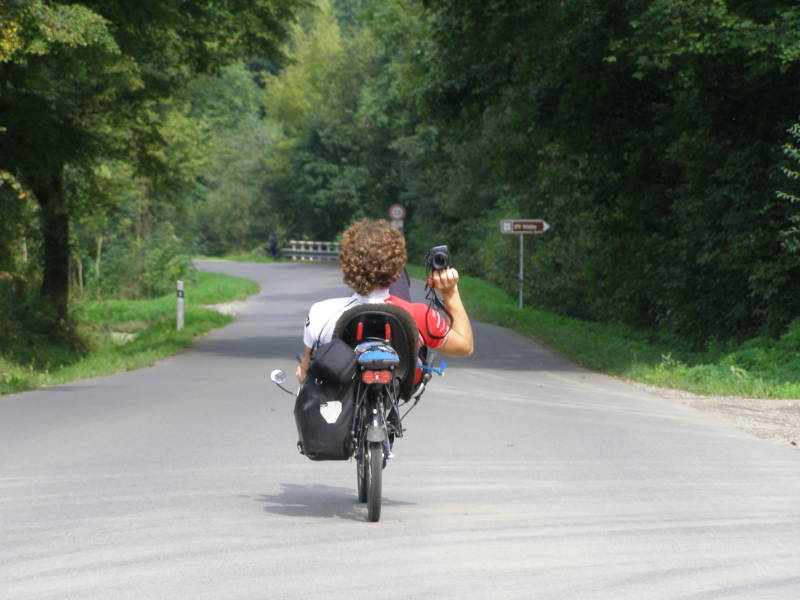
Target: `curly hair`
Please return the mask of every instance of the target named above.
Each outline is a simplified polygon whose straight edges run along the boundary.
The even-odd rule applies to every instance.
[[[386,288],[399,278],[407,260],[404,237],[400,231],[384,220],[376,221],[365,219],[352,224],[344,233],[340,253],[340,265],[345,283],[358,294],[367,295],[377,289]]]

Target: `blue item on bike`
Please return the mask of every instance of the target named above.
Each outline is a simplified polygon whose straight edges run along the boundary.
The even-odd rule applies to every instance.
[[[435,373],[440,376],[444,376],[446,367],[448,363],[442,362],[440,368],[435,368],[431,366],[425,365],[421,365],[417,368]]]
[[[400,362],[397,353],[378,349],[374,349],[365,352],[358,356],[358,364],[365,368],[372,369],[385,369],[397,366]]]

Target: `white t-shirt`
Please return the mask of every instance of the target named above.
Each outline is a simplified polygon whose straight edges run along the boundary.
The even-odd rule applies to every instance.
[[[355,293],[349,297],[331,299],[315,303],[310,309],[303,336],[304,345],[308,348],[314,348],[319,344],[327,343],[332,339],[332,335],[339,318],[345,311],[359,305],[371,303],[376,304],[389,303],[400,307],[407,311],[417,325],[420,347],[425,346],[432,348],[439,348],[445,341],[449,331],[449,325],[438,312],[421,303],[412,303],[397,297],[391,296],[387,288],[374,291],[366,297]]]
[[[323,344],[331,341],[333,332],[339,318],[346,310],[362,304],[373,303],[385,303],[389,296],[388,289],[374,290],[370,295],[366,296],[355,293],[349,297],[335,298],[317,302],[311,306],[304,330],[303,339],[305,347],[314,348],[318,343]]]

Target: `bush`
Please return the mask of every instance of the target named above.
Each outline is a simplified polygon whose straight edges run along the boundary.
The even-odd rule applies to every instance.
[[[145,297],[156,297],[168,293],[174,289],[176,280],[191,280],[197,271],[191,264],[190,257],[184,252],[182,243],[175,234],[171,225],[167,224],[160,227],[147,241],[145,252],[145,271],[143,275],[143,292]]]
[[[168,223],[158,227],[151,236],[143,240],[139,239],[121,238],[110,244],[103,256],[100,277],[91,272],[87,274],[87,287],[95,296],[103,298],[120,298],[133,299],[158,297],[174,290],[176,279],[191,281],[196,271],[191,264],[191,259],[185,252],[183,244],[175,234],[172,226]]]

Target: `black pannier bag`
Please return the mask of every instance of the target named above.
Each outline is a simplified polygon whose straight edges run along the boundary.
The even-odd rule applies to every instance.
[[[298,394],[294,410],[294,414],[299,438],[299,447],[302,453],[312,460],[347,460],[353,454],[353,445],[351,433],[354,419],[354,387],[353,378],[356,368],[356,359],[352,348],[340,340],[322,345],[316,350],[307,375]]]
[[[353,452],[351,432],[354,418],[354,398],[353,385],[338,388],[319,384],[308,374],[298,394],[294,410],[294,416],[298,431],[300,451],[311,460],[348,460]],[[336,415],[340,403],[341,410],[336,417]]]
[[[340,339],[335,339],[330,342],[319,346],[314,352],[308,372],[318,381],[329,386],[340,387],[351,383],[356,370],[357,360],[353,348]]]

